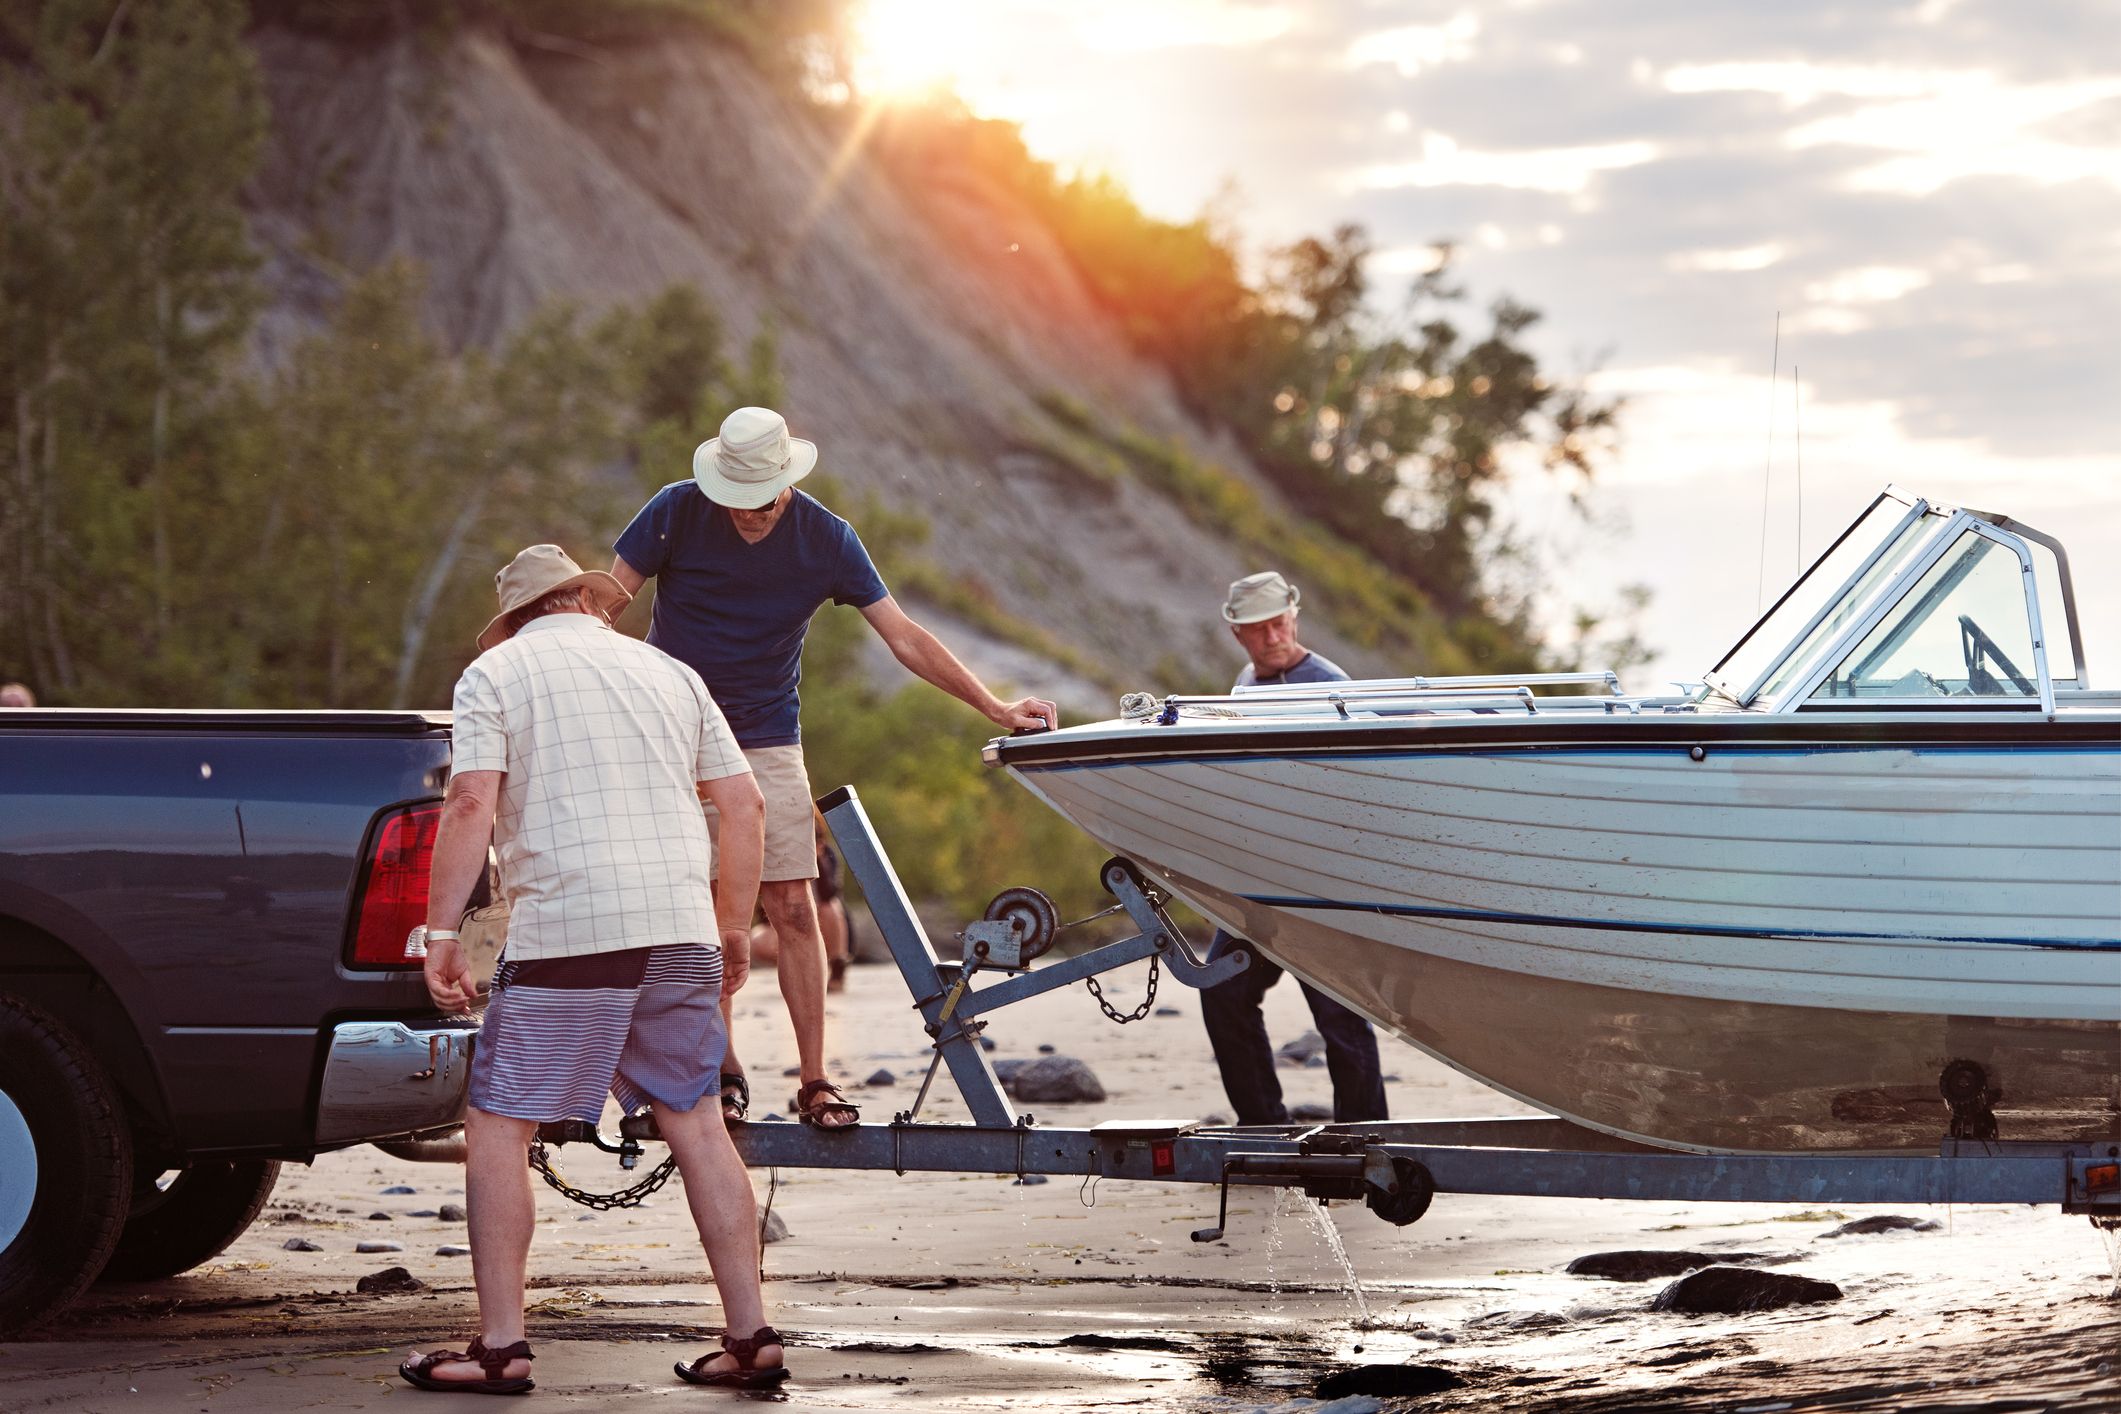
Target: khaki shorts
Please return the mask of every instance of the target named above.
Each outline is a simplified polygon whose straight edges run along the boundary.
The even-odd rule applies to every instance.
[[[764,847],[763,882],[812,879],[818,874],[813,818],[814,807],[801,745],[797,744],[744,750],[745,755],[764,800]],[[720,857],[718,812],[711,803],[703,804],[710,833],[715,842],[714,863],[718,874]]]

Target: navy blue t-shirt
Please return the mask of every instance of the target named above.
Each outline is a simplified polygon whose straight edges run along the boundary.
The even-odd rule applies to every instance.
[[[648,642],[697,670],[743,748],[791,745],[800,740],[798,687],[804,638],[813,614],[827,601],[864,608],[883,600],[888,592],[852,526],[799,489],[773,530],[756,545],[744,541],[727,510],[709,501],[693,480],[667,485],[640,511],[614,544],[618,555],[641,575],[658,581]]]
[[[1254,665],[1248,661],[1241,670],[1236,682],[1237,687],[1299,684],[1349,680],[1349,674],[1330,660],[1317,653],[1307,651],[1306,656],[1280,673],[1265,679],[1258,678]]]

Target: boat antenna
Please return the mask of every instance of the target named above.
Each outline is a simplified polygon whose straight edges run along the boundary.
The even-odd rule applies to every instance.
[[[1776,403],[1773,387],[1779,380],[1779,335],[1780,313],[1778,308],[1775,314],[1771,364],[1769,411],[1763,478],[1763,502],[1756,582],[1756,616],[1764,606],[1765,566],[1769,494],[1772,464],[1772,448]]]
[[[1795,442],[1796,506],[1796,572],[1801,575],[1804,567],[1802,547],[1803,525],[1801,413],[1801,369],[1793,361],[1793,429]]]

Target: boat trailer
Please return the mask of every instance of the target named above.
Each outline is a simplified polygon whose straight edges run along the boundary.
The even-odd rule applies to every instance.
[[[1115,1022],[1146,1015],[1160,968],[1195,989],[1216,984],[1251,964],[1243,949],[1209,962],[1197,955],[1164,911],[1164,897],[1128,859],[1108,860],[1100,876],[1117,903],[1094,918],[1125,912],[1135,933],[1033,970],[1060,930],[1051,901],[1033,888],[1006,889],[961,935],[960,959],[940,962],[853,788],[843,786],[818,802],[907,986],[933,1045],[929,1068],[912,1108],[883,1123],[834,1132],[772,1121],[731,1123],[733,1141],[748,1166],[1032,1175],[1220,1185],[1217,1223],[1193,1232],[1196,1242],[1223,1237],[1231,1185],[1295,1187],[1316,1198],[1358,1200],[1395,1225],[1416,1222],[1439,1193],[1702,1202],[1833,1204],[2052,1204],[2107,1228],[2121,1227],[2121,1142],[2039,1143],[1942,1137],[1939,1152],[1873,1155],[1713,1154],[1667,1150],[1547,1116],[1275,1127],[1215,1126],[1180,1120],[1120,1120],[1082,1128],[1045,1127],[1015,1110],[980,1042],[990,1015],[1012,1004],[1083,980]],[[629,1206],[668,1179],[670,1160],[622,1194],[588,1194],[559,1177],[545,1144],[590,1141],[632,1170],[658,1133],[647,1111],[623,1119],[616,1141],[577,1121],[542,1128],[532,1163],[566,1196],[599,1208]],[[1101,996],[1096,977],[1144,959],[1150,963],[1149,1001],[1125,1018]],[[944,1066],[971,1114],[971,1123],[922,1122],[919,1113]]]

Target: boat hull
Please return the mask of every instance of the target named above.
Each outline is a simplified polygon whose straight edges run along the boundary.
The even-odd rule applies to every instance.
[[[2003,1139],[2121,1139],[2121,755],[2102,745],[2056,752],[1854,744],[1818,749],[1723,744],[1713,754],[1666,746],[1136,756],[1015,767],[1029,787],[1109,848],[1135,859],[1217,923],[1254,941],[1266,955],[1447,1063],[1542,1109],[1620,1135],[1675,1147],[1734,1152],[1933,1150],[1951,1125],[1939,1078],[1954,1060],[1981,1066]]]

